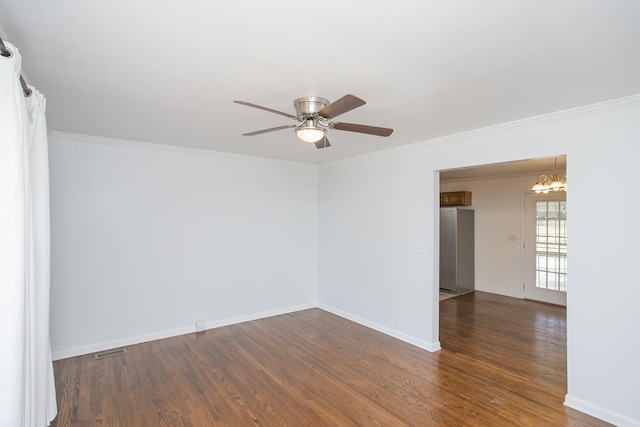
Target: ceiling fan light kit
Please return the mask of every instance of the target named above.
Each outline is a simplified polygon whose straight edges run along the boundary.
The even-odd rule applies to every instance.
[[[300,125],[295,129],[296,136],[300,139],[306,142],[313,143],[320,140],[325,136],[326,130],[319,127],[316,120],[311,119],[307,119]]]
[[[260,109],[284,116],[299,121],[300,125],[286,125],[242,134],[246,136],[251,136],[293,127],[298,138],[309,143],[314,143],[317,148],[325,148],[331,145],[326,136],[328,129],[333,129],[382,136],[389,136],[394,129],[376,127],[372,126],[337,122],[332,122],[328,120],[365,104],[365,101],[353,95],[348,94],[332,103],[322,97],[310,96],[295,99],[294,104],[297,116],[269,108],[243,101],[234,101],[235,103]]]

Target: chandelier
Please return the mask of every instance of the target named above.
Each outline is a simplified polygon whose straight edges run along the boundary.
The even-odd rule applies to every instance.
[[[567,191],[567,182],[566,173],[560,177],[557,167],[557,157],[554,160],[554,167],[552,173],[550,177],[546,175],[540,175],[536,183],[532,186],[531,190],[537,193],[543,193],[545,194],[551,191],[557,192],[558,191]]]

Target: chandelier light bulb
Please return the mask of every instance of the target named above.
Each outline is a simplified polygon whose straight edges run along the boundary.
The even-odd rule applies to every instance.
[[[563,183],[559,181],[552,181],[550,185],[550,189],[554,191],[558,191],[562,189],[563,187]]]
[[[549,189],[549,187],[548,180],[546,175],[542,175],[540,176],[539,176],[538,180],[531,189],[533,191],[536,193],[548,193]]]

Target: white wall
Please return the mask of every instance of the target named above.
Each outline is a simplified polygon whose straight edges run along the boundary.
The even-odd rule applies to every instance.
[[[437,331],[429,331],[432,320],[432,308],[437,300],[437,292],[428,285],[431,281],[428,259],[434,258],[432,237],[433,217],[430,191],[417,191],[436,185],[433,173],[423,166],[422,157],[390,154],[370,157],[362,161],[347,161],[323,167],[320,174],[319,253],[319,299],[322,308],[367,325],[430,350],[438,350]],[[425,245],[425,254],[416,254],[416,244]]]
[[[122,143],[110,140],[88,139],[54,133],[50,138],[52,259],[51,320],[51,341],[54,359],[194,331],[196,320],[206,319],[209,327],[317,306],[317,168],[313,166],[254,158]]]
[[[518,298],[522,298],[522,242],[524,237],[522,231],[522,206],[524,194],[529,193],[532,185],[536,182],[538,175],[528,175],[453,181],[441,183],[440,191],[471,191],[475,218],[475,286],[477,290]],[[515,241],[508,240],[509,235],[517,236]]]
[[[568,203],[571,207],[571,225],[568,231],[571,288],[568,294],[568,405],[620,425],[640,425],[640,408],[637,404],[637,386],[640,382],[640,369],[637,360],[640,349],[640,309],[640,285],[635,265],[640,228],[634,209],[625,209],[634,205],[633,184],[640,182],[640,96],[616,102],[460,135],[389,152],[356,158],[322,167],[320,179],[319,254],[319,304],[324,307],[428,348],[437,348],[438,301],[436,297],[438,271],[437,236],[438,186],[434,176],[440,170],[566,154],[570,187]],[[416,255],[415,244],[426,241],[426,255]],[[609,185],[610,172],[624,184],[615,186]]]

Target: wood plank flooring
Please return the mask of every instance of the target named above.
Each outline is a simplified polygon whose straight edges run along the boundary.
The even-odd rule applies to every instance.
[[[604,426],[608,424],[563,406],[562,402],[566,391],[565,308],[476,292],[440,302],[442,351],[431,353],[321,310],[313,309],[128,347],[126,354],[96,361],[92,354],[54,362],[59,414],[52,426],[491,426]]]

